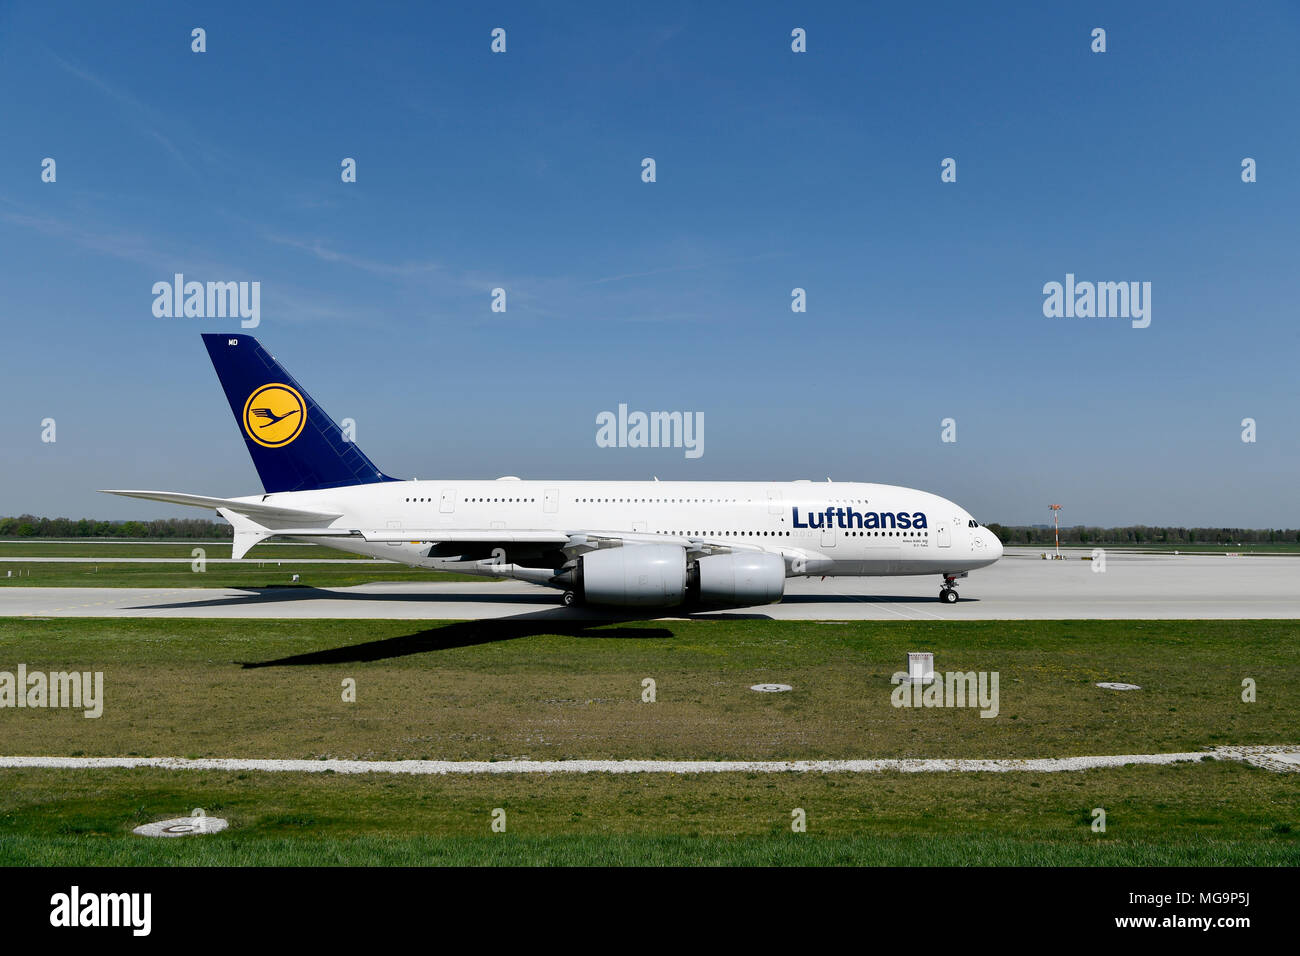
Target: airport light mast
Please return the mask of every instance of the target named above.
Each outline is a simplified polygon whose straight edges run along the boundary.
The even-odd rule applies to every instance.
[[[1061,559],[1059,547],[1059,512],[1062,507],[1060,504],[1051,504],[1050,507],[1053,513],[1055,530],[1055,559]]]

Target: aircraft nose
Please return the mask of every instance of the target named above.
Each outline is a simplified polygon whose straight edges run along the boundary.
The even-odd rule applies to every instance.
[[[984,529],[984,534],[986,538],[986,545],[994,560],[1000,559],[1003,555],[1003,545],[997,536],[991,531]]]

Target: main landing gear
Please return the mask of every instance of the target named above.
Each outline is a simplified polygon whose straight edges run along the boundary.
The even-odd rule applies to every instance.
[[[956,575],[945,575],[943,584],[939,594],[939,599],[944,603],[952,604],[957,602],[959,598],[956,588]]]

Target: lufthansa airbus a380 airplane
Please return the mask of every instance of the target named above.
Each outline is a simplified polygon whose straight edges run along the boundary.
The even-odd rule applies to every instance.
[[[955,603],[957,579],[1002,557],[1002,542],[961,507],[935,494],[894,486],[864,483],[676,481],[650,482],[483,480],[398,480],[383,474],[255,338],[240,334],[203,334],[203,339],[266,492],[234,499],[158,491],[116,490],[112,494],[214,509],[234,527],[233,558],[240,559],[261,540],[281,536],[425,568],[516,579],[562,590],[564,605],[583,603],[616,607],[665,608],[687,605],[740,607],[780,602],[789,576],[940,575],[940,600]]]

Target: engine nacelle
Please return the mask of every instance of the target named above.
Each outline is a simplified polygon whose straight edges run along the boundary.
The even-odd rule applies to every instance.
[[[698,578],[698,600],[705,604],[721,604],[744,606],[774,603],[782,600],[785,580],[785,561],[777,554],[737,552],[703,557],[696,563]]]
[[[619,547],[588,552],[579,560],[583,596],[588,603],[629,607],[670,607],[682,604],[686,596],[687,569],[685,549],[679,546],[654,544]]]

